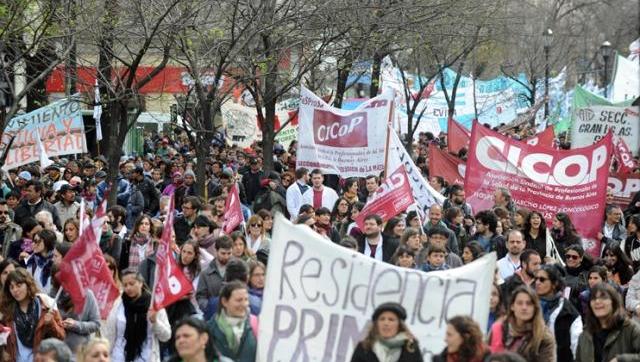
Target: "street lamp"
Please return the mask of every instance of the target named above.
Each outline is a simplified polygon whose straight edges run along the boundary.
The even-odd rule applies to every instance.
[[[545,65],[545,84],[544,95],[545,99],[544,114],[545,122],[549,114],[549,80],[550,74],[549,76],[550,71],[549,60],[549,54],[553,38],[553,31],[549,28],[544,31],[543,36],[544,45]]]
[[[608,70],[609,60],[613,52],[613,49],[609,41],[604,41],[600,47],[600,51],[604,61],[604,72],[603,76],[604,84],[604,94],[605,98],[608,98]]]

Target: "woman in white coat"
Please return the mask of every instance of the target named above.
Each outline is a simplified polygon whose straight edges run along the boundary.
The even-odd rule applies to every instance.
[[[161,362],[159,342],[167,342],[171,336],[171,329],[165,309],[156,312],[151,310],[151,295],[144,283],[143,277],[135,270],[126,269],[122,275],[122,284],[124,291],[121,297],[115,301],[103,329],[103,335],[111,344],[111,362]]]

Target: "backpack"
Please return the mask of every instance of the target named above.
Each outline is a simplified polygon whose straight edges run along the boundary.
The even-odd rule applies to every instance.
[[[253,212],[256,213],[260,210],[263,209],[271,211],[272,207],[271,193],[270,190],[261,190],[263,191],[259,192],[254,201],[253,206]]]

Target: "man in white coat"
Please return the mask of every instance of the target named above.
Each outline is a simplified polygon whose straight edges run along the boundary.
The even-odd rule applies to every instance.
[[[309,179],[309,170],[303,167],[301,167],[296,169],[295,174],[296,178],[296,182],[295,182],[287,188],[286,195],[286,199],[287,209],[289,213],[291,220],[295,220],[298,216],[300,207],[303,205],[302,195],[311,187],[308,185]]]
[[[311,177],[312,187],[303,193],[302,198],[302,204],[310,204],[315,210],[321,207],[325,207],[332,211],[334,205],[338,198],[338,194],[332,188],[326,187],[323,184],[324,177],[321,170],[315,168],[311,173]]]

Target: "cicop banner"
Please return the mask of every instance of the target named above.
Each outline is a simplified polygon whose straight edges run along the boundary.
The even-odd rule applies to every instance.
[[[376,307],[385,302],[399,302],[407,311],[406,323],[419,342],[425,361],[443,350],[447,320],[458,315],[470,315],[485,331],[488,319],[490,292],[493,281],[496,261],[494,252],[460,268],[426,273],[413,269],[405,269],[381,262],[357,252],[339,246],[321,237],[306,225],[293,225],[281,215],[276,215],[260,319],[257,362],[299,361],[349,361],[357,343],[364,338],[370,326],[371,317]]]
[[[39,160],[40,152],[37,138],[39,137],[48,156],[60,156],[87,152],[86,141],[80,103],[76,100],[65,100],[55,102],[19,117],[15,117],[9,121],[3,134],[0,146],[0,153],[4,151],[11,138],[15,136],[14,142],[9,150],[3,169],[8,170]]]
[[[520,207],[541,212],[549,225],[558,212],[564,212],[569,215],[578,232],[582,236],[584,247],[594,255],[600,255],[599,243],[596,239],[605,210],[605,198],[608,174],[612,153],[612,137],[610,133],[598,142],[588,147],[564,151],[538,145],[533,146],[507,137],[474,123],[465,175],[465,188],[467,200],[475,210],[490,209],[494,204],[494,192],[499,186],[509,190],[515,203]]]
[[[608,178],[608,186],[612,188],[613,194],[613,203],[620,206],[623,210],[627,208],[632,200],[634,195],[640,190],[640,175],[634,174],[622,174],[619,173],[615,174],[610,174]]]
[[[387,126],[393,101],[391,90],[360,105],[354,111],[346,111],[332,107],[307,89],[302,87],[300,100],[298,138],[297,167],[305,167],[311,169],[320,169],[326,174],[335,174],[345,177],[365,177],[372,174],[377,175],[384,169],[384,160]]]
[[[619,137],[624,140],[634,155],[638,155],[640,135],[640,119],[639,115],[640,107],[636,106],[613,106],[593,105],[577,109],[575,119],[571,129],[571,147],[574,148],[589,146],[603,137],[611,130],[614,136]]]

